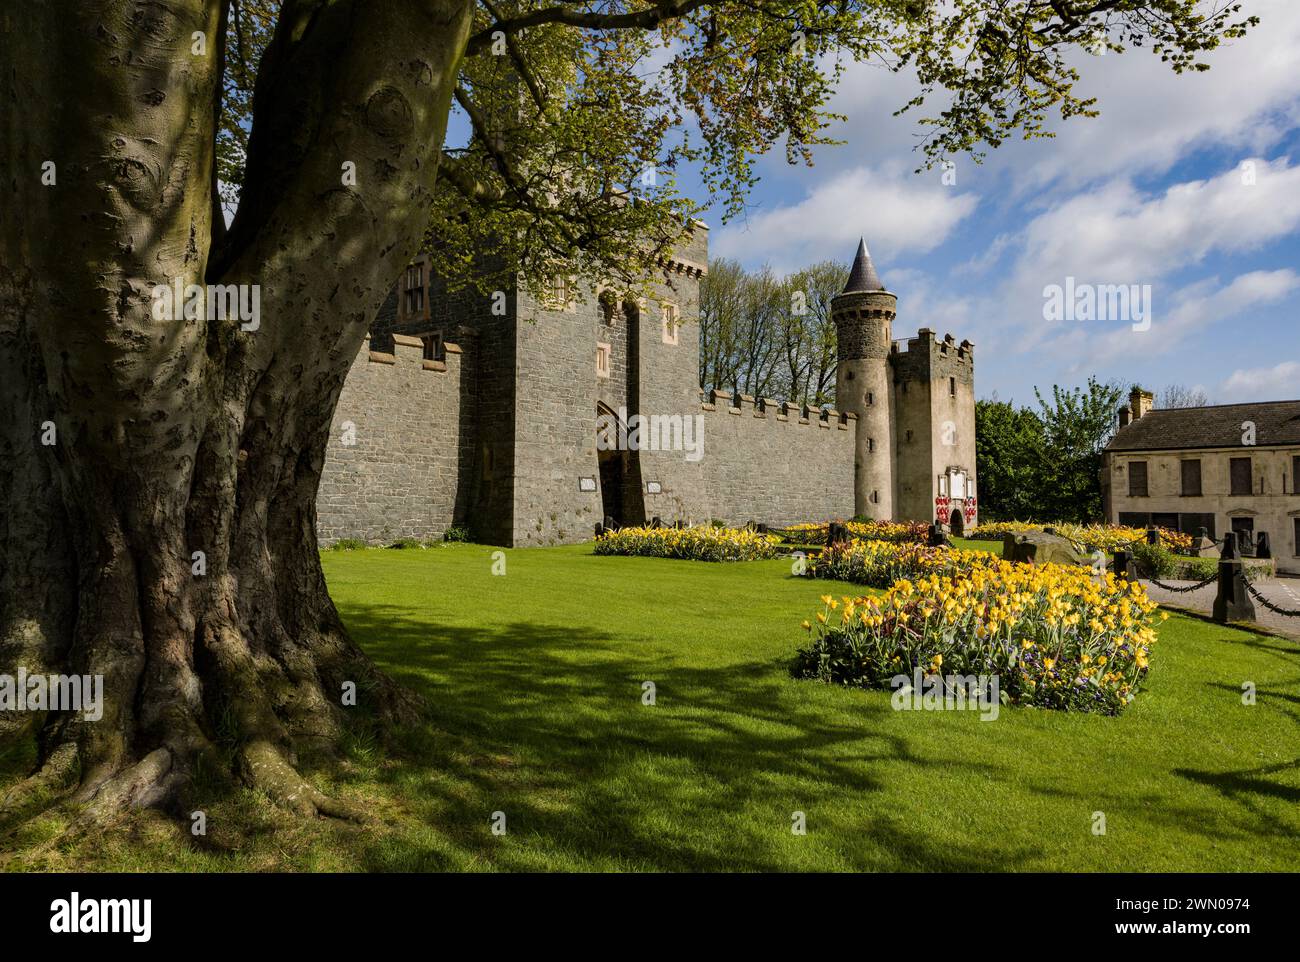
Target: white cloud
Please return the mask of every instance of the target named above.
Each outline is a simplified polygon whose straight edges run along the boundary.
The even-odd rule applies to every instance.
[[[902,253],[928,252],[943,242],[951,230],[975,209],[979,201],[972,193],[959,193],[932,180],[924,182],[900,171],[889,174],[860,166],[840,174],[812,189],[802,200],[755,213],[744,222],[725,226],[711,240],[711,256],[736,258],[749,263],[768,262],[781,274],[823,259],[845,259],[850,258],[860,236],[865,236],[875,255],[886,261]]]
[[[1246,184],[1242,167],[1232,168],[1211,179],[1172,184],[1160,196],[1146,197],[1127,182],[1115,181],[1089,192],[1077,194],[1031,221],[1025,229],[1025,252],[1017,271],[1039,287],[1070,275],[1101,283],[1147,283],[1203,261],[1212,253],[1235,253],[1258,248],[1300,229],[1300,166],[1291,166],[1288,157],[1270,161],[1254,158],[1254,184]]]
[[[1285,361],[1271,367],[1236,370],[1223,382],[1220,389],[1227,401],[1242,401],[1277,400],[1300,398],[1300,361]]]
[[[1282,157],[1276,161],[1255,160],[1255,184],[1245,185],[1238,166],[1211,178],[1172,185],[1159,194],[1146,195],[1127,182],[1113,182],[1073,196],[1028,221],[1018,242],[1019,252],[1002,285],[976,316],[984,329],[976,333],[988,344],[1023,353],[1029,351],[1068,352],[1079,364],[1098,363],[1135,348],[1129,323],[1109,324],[1107,333],[1098,333],[1099,321],[1079,330],[1069,322],[1043,322],[1044,289],[1051,285],[1064,286],[1071,276],[1078,284],[1149,285],[1162,352],[1176,346],[1185,334],[1200,327],[1196,319],[1220,284],[1217,257],[1251,251],[1300,231],[1300,168]],[[1259,271],[1236,278],[1243,294],[1270,303],[1289,293],[1291,271]]]
[[[1233,321],[1250,311],[1280,301],[1300,289],[1300,275],[1289,269],[1272,271],[1254,271],[1237,276],[1225,285],[1205,281],[1178,292],[1168,307],[1156,301],[1150,330],[1136,331],[1130,323],[1089,321],[1056,323],[1045,327],[1049,340],[1040,350],[1049,352],[1073,374],[1092,373],[1137,356],[1147,360],[1176,351],[1191,335],[1218,324]]]

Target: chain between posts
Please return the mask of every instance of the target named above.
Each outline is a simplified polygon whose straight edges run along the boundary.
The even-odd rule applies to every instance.
[[[1295,610],[1285,609],[1271,602],[1259,592],[1250,580],[1246,575],[1243,567],[1242,577],[1248,592],[1254,599],[1270,611],[1285,617],[1300,617],[1300,610]]]

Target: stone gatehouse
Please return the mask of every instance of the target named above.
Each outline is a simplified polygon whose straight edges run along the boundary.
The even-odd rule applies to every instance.
[[[699,388],[699,290],[707,269],[707,228],[698,224],[689,240],[635,300],[576,278],[557,278],[541,299],[517,287],[488,296],[463,288],[453,292],[418,259],[398,280],[352,367],[335,413],[318,502],[318,537],[323,544],[347,537],[378,543],[404,537],[435,540],[453,524],[466,527],[475,541],[512,546],[566,543],[587,539],[605,518],[626,525],[647,520],[779,524],[863,515],[881,519],[939,520],[959,530],[976,522],[973,345],[923,329],[904,344],[892,340],[897,298],[883,286],[862,243],[844,291],[831,305],[838,332],[837,395],[840,410],[819,409]]]

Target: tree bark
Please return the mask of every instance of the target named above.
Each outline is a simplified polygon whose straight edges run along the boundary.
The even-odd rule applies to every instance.
[[[19,4],[0,20],[0,174],[0,404],[9,416],[0,436],[0,671],[102,675],[104,717],[92,723],[71,712],[0,717],[0,737],[37,736],[39,767],[20,789],[66,785],[92,816],[165,801],[194,774],[198,758],[235,758],[233,774],[303,813],[352,814],[308,785],[294,770],[299,751],[333,746],[343,717],[342,685],[356,683],[359,707],[389,718],[408,717],[415,703],[377,671],[348,637],[327,592],[315,539],[315,500],[337,396],[376,309],[422,238],[457,71],[471,25],[471,0],[387,0],[383,4],[288,0],[260,71],[241,207],[228,232],[214,226],[214,142],[222,2],[186,1]],[[261,294],[258,327],[244,331],[238,318],[154,319],[154,288],[182,284],[247,285]],[[19,789],[7,807],[25,804]]]

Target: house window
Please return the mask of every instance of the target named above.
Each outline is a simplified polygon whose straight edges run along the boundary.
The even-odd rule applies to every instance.
[[[1296,557],[1300,557],[1300,518],[1294,518],[1293,523],[1294,528],[1293,535],[1293,551]]]
[[[543,298],[545,306],[549,309],[559,311],[568,310],[572,297],[572,280],[568,275],[559,274],[553,276],[548,282]]]
[[[953,398],[957,397],[956,386],[956,382],[955,377],[949,377],[949,396]]]
[[[663,343],[676,346],[679,342],[680,312],[676,304],[665,303],[661,305],[662,325],[662,339]]]
[[[611,346],[606,343],[598,343],[596,353],[596,373],[598,378],[605,379],[610,377]]]
[[[1293,458],[1293,466],[1292,494],[1300,493],[1300,455]]]
[[[1230,464],[1231,495],[1236,496],[1253,494],[1253,479],[1252,458],[1245,458],[1232,458]]]
[[[1183,460],[1181,464],[1181,494],[1185,497],[1200,497],[1202,493],[1202,476],[1200,460]]]
[[[1129,463],[1129,497],[1145,497],[1149,496],[1148,485],[1148,466],[1146,461],[1134,461]]]
[[[948,497],[948,479],[947,475],[941,475],[939,478],[939,496],[944,497]]]

